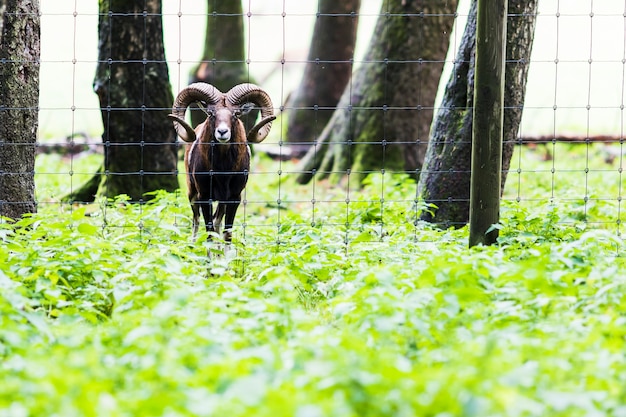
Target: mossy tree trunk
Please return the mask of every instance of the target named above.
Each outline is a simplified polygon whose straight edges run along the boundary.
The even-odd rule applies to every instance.
[[[469,221],[469,209],[474,78],[474,65],[476,22],[476,1],[473,0],[467,23],[455,61],[455,66],[448,82],[442,104],[433,124],[427,154],[418,187],[418,193],[426,203],[434,204],[437,208],[424,211],[421,215],[421,219],[448,227],[461,227]],[[538,0],[513,1],[509,0],[508,5],[507,38],[505,81],[504,113],[501,193],[504,187],[521,120],[525,94],[528,69],[533,42]]]
[[[38,124],[39,74],[40,50],[40,15],[39,0],[0,0],[0,88],[0,215],[17,220],[27,213],[36,212],[34,174],[35,152]]]
[[[235,85],[246,82],[255,82],[249,72],[249,67],[246,60],[244,18],[242,0],[208,0],[204,47],[201,61],[192,71],[190,78],[190,83],[201,81],[211,84],[223,92],[227,91]],[[206,114],[197,110],[192,106],[190,110],[192,125],[195,126],[205,120]],[[243,121],[248,129],[252,127],[259,111],[254,111],[244,117]]]
[[[286,108],[287,124],[287,137],[293,156],[300,156],[307,151],[329,121],[344,90],[350,79],[353,65],[352,61],[355,47],[360,0],[319,0],[317,15],[304,73],[299,85],[290,98]]]
[[[104,129],[102,137],[104,145],[104,164],[99,174],[102,180],[92,180],[70,197],[76,201],[94,201],[95,185],[99,184],[97,194],[109,197],[125,194],[134,202],[149,198],[144,193],[160,190],[173,191],[178,189],[176,136],[171,123],[166,116],[171,110],[173,99],[164,51],[161,6],[161,0],[99,0],[99,60],[94,81],[94,89],[99,98]]]
[[[298,178],[299,183],[306,183],[314,176],[319,179],[328,177],[335,183],[347,175],[354,186],[360,186],[362,179],[372,172],[408,172],[417,175],[423,162],[438,84],[448,47],[457,1],[417,0],[390,0],[384,2],[367,52],[352,81],[344,91],[336,110],[317,141],[302,160],[300,168],[303,172]]]

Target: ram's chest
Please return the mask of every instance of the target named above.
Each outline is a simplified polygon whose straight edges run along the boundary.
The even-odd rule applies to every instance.
[[[220,200],[229,198],[240,193],[246,185],[250,166],[250,157],[249,148],[246,143],[226,144],[204,144],[195,142],[188,147],[185,157],[188,174],[188,179],[193,187],[205,191],[200,194],[211,194],[208,197]]]

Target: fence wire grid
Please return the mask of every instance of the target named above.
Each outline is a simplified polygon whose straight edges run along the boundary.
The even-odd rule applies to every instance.
[[[607,229],[620,235],[623,229],[624,106],[626,70],[626,2],[579,0],[541,0],[539,9],[523,118],[503,197],[506,206],[523,206],[529,209],[548,203],[574,216],[561,218],[561,222]],[[103,153],[101,108],[91,86],[98,59],[97,3],[72,0],[42,0],[42,30],[41,83],[37,163],[35,172],[38,207],[57,205],[73,209],[59,200],[60,195],[73,191],[94,174]],[[243,233],[248,241],[266,241],[268,236],[278,242],[289,210],[300,212],[306,226],[321,224],[346,227],[342,244],[348,244],[361,230],[354,213],[377,211],[372,221],[378,230],[377,236],[382,240],[386,230],[403,227],[417,218],[417,184],[398,187],[394,172],[375,170],[369,194],[342,184],[334,187],[316,181],[296,187],[284,178],[297,173],[292,162],[254,157],[248,187],[235,221],[235,233]],[[277,113],[289,107],[289,96],[297,86],[305,67],[318,5],[314,0],[250,0],[243,3],[249,72],[271,96]],[[162,0],[166,57],[174,95],[187,85],[191,68],[198,64],[202,52],[207,6],[203,1]],[[361,63],[380,12],[380,0],[362,2],[354,61],[355,68]],[[437,99],[439,104],[462,36],[470,1],[460,1]],[[256,148],[260,154],[265,147],[281,148],[288,143],[284,124],[279,118],[270,137]],[[328,219],[325,207],[341,206],[341,216]],[[177,204],[187,206],[183,179]],[[115,227],[116,221],[104,218],[102,227]],[[402,211],[404,216],[387,215],[386,211]],[[426,239],[415,234],[414,240]]]

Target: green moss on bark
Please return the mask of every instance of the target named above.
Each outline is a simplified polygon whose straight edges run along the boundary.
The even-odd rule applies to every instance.
[[[421,167],[426,147],[437,87],[449,41],[448,37],[454,20],[453,14],[456,9],[456,1],[442,2],[431,0],[426,1],[392,0],[382,3],[381,13],[374,31],[379,35],[373,37],[363,62],[354,76],[349,88],[345,90],[330,121],[318,138],[315,147],[310,150],[300,164],[303,174],[298,177],[298,182],[305,183],[311,179],[311,172],[320,170],[315,178],[324,178],[332,173],[331,178],[332,182],[339,182],[347,172],[351,172],[351,182],[360,181],[370,172],[379,172],[383,169],[417,174]]]
[[[447,227],[461,227],[469,221],[470,176],[471,172],[472,113],[474,82],[474,61],[476,18],[476,2],[473,0],[468,20],[458,53],[455,66],[447,85],[441,108],[434,121],[430,141],[418,187],[418,193],[425,202],[433,204],[439,208],[421,214],[421,219]],[[528,66],[533,40],[537,9],[537,0],[527,0],[522,2],[508,1],[509,19],[507,26],[507,44],[505,78],[504,147],[502,155],[502,171],[501,192],[503,189],[521,118],[525,92]]]
[[[178,188],[176,136],[171,123],[167,117],[173,103],[168,70],[165,60],[161,14],[161,2],[157,0],[101,0],[99,23],[99,62],[94,80],[94,89],[99,98],[104,129],[102,139],[105,146],[103,173],[96,173],[97,180],[90,181],[74,193],[70,198],[100,195],[107,197],[126,194],[135,202],[146,198],[146,194],[158,190],[174,191]],[[93,188],[96,183],[100,184],[96,192]],[[83,201],[94,201],[90,198]]]

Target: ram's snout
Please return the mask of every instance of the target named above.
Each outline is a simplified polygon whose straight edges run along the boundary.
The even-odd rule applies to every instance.
[[[233,129],[232,124],[238,122],[231,111],[228,109],[224,108],[218,110],[213,113],[213,116],[208,116],[213,119],[213,121],[215,128],[213,133],[216,140],[221,143],[227,143],[231,138]]]
[[[223,123],[216,127],[214,134],[216,140],[221,143],[224,143],[229,141],[231,137],[231,132],[230,128]]]

